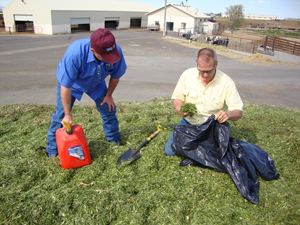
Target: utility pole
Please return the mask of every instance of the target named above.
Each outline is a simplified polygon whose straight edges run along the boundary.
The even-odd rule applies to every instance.
[[[166,35],[166,10],[167,0],[165,0],[165,4],[164,17],[164,24],[163,37],[167,36]]]

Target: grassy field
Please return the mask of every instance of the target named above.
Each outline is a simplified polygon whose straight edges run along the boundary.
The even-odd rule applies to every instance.
[[[300,195],[299,191],[300,157],[300,111],[296,109],[245,102],[244,115],[240,121],[230,122],[232,137],[258,145],[268,153],[274,160],[280,179],[272,181],[266,181],[260,178],[259,204],[255,205],[244,199],[239,193],[228,175],[219,171],[192,166],[180,167],[181,157],[166,157],[163,148],[173,128],[180,120],[173,107],[170,99],[157,98],[144,102],[117,102],[122,146],[105,142],[100,116],[94,106],[75,106],[73,110],[74,124],[79,124],[84,128],[92,159],[92,164],[81,168],[66,170],[62,169],[58,158],[48,158],[45,151],[46,145],[46,136],[54,106],[29,104],[19,105],[9,105],[0,107],[0,166],[1,170],[0,207],[0,224],[300,224]],[[130,147],[135,148],[156,130],[157,124],[167,128],[142,149],[143,156],[130,165],[118,165],[116,159]]]

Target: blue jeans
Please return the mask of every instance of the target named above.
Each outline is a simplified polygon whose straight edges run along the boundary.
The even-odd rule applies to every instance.
[[[167,156],[174,156],[175,154],[172,149],[171,146],[173,143],[173,135],[174,131],[172,131],[168,140],[164,148],[165,152]],[[182,119],[181,121],[180,121],[178,125],[190,125],[190,123],[183,118]]]
[[[101,115],[102,121],[103,130],[105,133],[106,140],[110,142],[115,142],[120,144],[120,137],[118,120],[116,116],[116,106],[114,111],[109,112],[108,104],[100,105],[107,92],[107,87],[98,99],[95,100],[96,106]],[[64,112],[62,104],[60,94],[61,86],[58,82],[57,90],[56,103],[56,107],[54,113],[52,114],[52,118],[50,126],[48,132],[47,141],[47,145],[46,149],[48,156],[57,156],[58,154],[55,134],[56,130],[62,127],[61,121],[63,120],[64,116]],[[72,96],[71,101],[71,109],[73,106],[76,98]]]

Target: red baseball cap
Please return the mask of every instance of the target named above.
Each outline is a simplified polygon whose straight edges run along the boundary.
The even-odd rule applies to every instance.
[[[90,39],[91,48],[92,48],[102,57],[104,62],[111,63],[115,63],[120,60],[121,57],[117,49],[114,36],[109,30],[100,28],[93,32]]]

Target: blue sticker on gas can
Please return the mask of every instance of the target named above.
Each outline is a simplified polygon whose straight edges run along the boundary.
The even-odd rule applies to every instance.
[[[69,155],[73,157],[77,158],[81,160],[85,159],[84,158],[83,150],[81,145],[80,145],[73,147],[69,147],[68,150]]]

